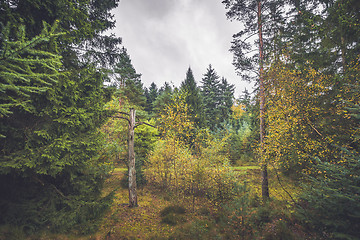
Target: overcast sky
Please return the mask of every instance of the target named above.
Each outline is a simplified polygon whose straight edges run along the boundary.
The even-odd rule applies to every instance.
[[[235,98],[239,96],[245,88],[252,90],[251,86],[235,74],[235,70],[232,64],[233,56],[229,51],[233,35],[241,30],[241,23],[227,21],[225,14],[225,9],[220,0],[120,0],[118,8],[113,11],[116,21],[116,28],[112,32],[123,38],[123,45],[127,48],[133,64],[137,72],[142,74],[142,81],[147,88],[154,81],[159,88],[165,81],[178,86],[184,80],[189,65],[192,70],[198,86],[210,63],[220,76],[224,77],[236,87]]]

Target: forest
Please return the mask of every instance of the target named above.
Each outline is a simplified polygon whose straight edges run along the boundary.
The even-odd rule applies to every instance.
[[[235,96],[235,86],[220,75],[210,63],[200,79],[195,79],[191,66],[185,70],[181,86],[174,86],[170,80],[159,87],[154,83],[147,87],[143,84],[141,74],[133,67],[130,54],[119,35],[105,34],[116,26],[112,10],[119,6],[120,0],[0,0],[0,240],[17,239],[242,239],[336,239],[357,240],[360,236],[360,0],[220,0],[229,20],[241,23],[243,28],[234,33],[231,48],[234,68],[241,80],[255,83],[254,91],[246,90],[239,97]]]

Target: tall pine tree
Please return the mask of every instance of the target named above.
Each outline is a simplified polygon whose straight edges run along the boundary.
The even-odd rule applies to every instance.
[[[141,74],[138,74],[135,69],[131,62],[130,57],[126,50],[123,46],[120,56],[119,60],[116,64],[114,70],[116,80],[115,81],[115,85],[119,88],[121,92],[120,94],[125,96],[129,101],[131,103],[140,107],[145,107],[146,103],[146,99],[143,87],[141,80]]]
[[[269,54],[272,47],[273,40],[276,38],[277,32],[281,30],[283,18],[284,1],[276,1],[272,0],[268,1],[258,0],[223,0],[222,2],[228,10],[227,15],[228,19],[240,21],[245,29],[234,35],[234,41],[231,50],[234,54],[234,65],[239,75],[242,75],[244,79],[250,80],[252,78],[256,78],[258,83],[259,89],[260,117],[259,115],[260,126],[260,160],[262,168],[262,197],[265,202],[269,197],[269,193],[267,171],[267,164],[264,157],[265,141],[265,100],[264,77],[264,72],[265,58],[272,56]],[[254,44],[251,42],[255,39]],[[252,74],[254,71],[256,75]]]
[[[181,85],[180,89],[185,92],[186,92],[186,95],[185,100],[189,108],[189,112],[193,122],[194,122],[196,126],[200,128],[204,126],[204,121],[205,121],[204,117],[202,99],[200,93],[200,89],[197,85],[192,72],[191,68],[189,66],[186,76],[185,80],[181,83]]]

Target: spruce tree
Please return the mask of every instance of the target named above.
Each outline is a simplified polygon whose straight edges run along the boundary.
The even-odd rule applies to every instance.
[[[145,88],[146,104],[146,106],[145,110],[149,113],[153,113],[154,105],[154,103],[159,94],[159,91],[155,83],[153,82],[152,82],[149,88],[150,89]]]
[[[185,100],[189,109],[190,115],[192,120],[195,124],[196,126],[200,128],[204,126],[204,117],[202,99],[200,93],[200,89],[197,85],[194,78],[191,68],[189,67],[184,80],[181,84],[180,89],[185,92],[186,92],[186,95]]]
[[[123,47],[118,61],[115,66],[114,71],[116,80],[115,82],[116,86],[120,89],[121,93],[120,94],[125,96],[129,101],[132,104],[136,105],[140,107],[145,107],[146,103],[146,98],[144,92],[143,85],[141,81],[141,74],[138,74],[133,66],[129,55],[124,47]]]
[[[33,95],[40,95],[45,92],[55,84],[61,74],[59,71],[62,66],[60,56],[44,50],[34,48],[40,45],[46,46],[49,41],[54,39],[60,35],[55,33],[57,25],[51,27],[44,23],[43,32],[38,36],[30,40],[26,40],[25,26],[16,27],[9,24],[1,29],[0,54],[0,63],[1,91],[0,116],[1,118],[10,116],[14,109],[21,109],[25,112],[33,112]],[[16,39],[11,39],[10,32],[14,32],[18,35]]]
[[[207,70],[202,79],[201,94],[203,98],[204,109],[206,121],[207,126],[212,130],[215,130],[220,123],[220,111],[218,107],[221,95],[219,87],[220,83],[219,77],[210,64]]]
[[[0,4],[0,25],[13,27],[13,31],[1,29],[1,66],[0,70],[1,90],[1,107],[0,129],[3,136],[1,140],[0,169],[0,207],[2,211],[1,224],[16,225],[27,231],[37,231],[44,228],[57,232],[70,230],[76,228],[82,233],[95,230],[95,222],[109,205],[110,195],[104,198],[101,194],[102,185],[109,170],[109,165],[104,163],[104,157],[101,153],[103,141],[98,129],[104,122],[109,114],[104,108],[104,104],[110,99],[111,91],[102,84],[107,77],[102,69],[97,68],[101,65],[103,69],[118,57],[120,39],[109,36],[105,37],[100,34],[115,25],[109,11],[117,5],[117,1],[96,1],[76,0],[37,1],[33,0],[11,1],[4,0]],[[44,20],[51,25],[58,19],[58,31],[64,33],[56,38],[41,33]],[[21,22],[25,25],[24,30],[19,30]]]
[[[159,89],[158,95],[156,99],[153,103],[154,111],[156,115],[156,116],[160,116],[160,114],[162,114],[165,108],[165,106],[171,102],[172,96],[174,91],[169,83],[165,82],[163,86]]]
[[[220,116],[220,122],[224,122],[229,120],[231,117],[232,111],[232,107],[234,103],[234,92],[235,88],[234,85],[228,83],[226,79],[223,77],[219,85],[220,91],[220,100],[219,104]]]

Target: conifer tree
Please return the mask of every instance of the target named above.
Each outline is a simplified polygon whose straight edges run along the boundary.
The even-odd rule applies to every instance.
[[[146,98],[144,94],[143,85],[141,81],[141,74],[138,74],[133,66],[129,55],[123,46],[120,56],[119,60],[115,66],[114,71],[116,78],[116,83],[115,81],[116,86],[120,89],[121,93],[122,94],[127,97],[127,98],[131,103],[140,107],[145,107],[146,102]]]
[[[111,201],[110,195],[105,198],[101,195],[101,189],[109,168],[100,152],[103,142],[98,129],[104,122],[109,114],[104,108],[104,103],[110,99],[111,91],[102,85],[107,77],[104,71],[95,66],[107,66],[118,57],[120,39],[109,36],[105,37],[100,34],[115,25],[109,12],[119,1],[101,1],[73,0],[39,1],[32,0],[12,1],[6,0],[0,2],[0,26],[11,26],[14,30],[6,33],[7,29],[1,29],[2,36],[0,42],[2,64],[0,69],[1,91],[1,113],[0,126],[1,134],[6,137],[1,139],[0,170],[0,207],[2,211],[1,224],[12,224],[33,232],[45,227],[55,232],[68,231],[75,227],[84,233],[95,230],[96,219],[102,214]],[[66,33],[56,38],[41,33],[44,20],[51,25],[57,20],[59,26],[58,31]],[[22,21],[26,30],[18,30]]]
[[[227,80],[223,77],[219,85],[220,91],[220,102],[219,106],[220,114],[220,122],[224,122],[227,121],[231,118],[232,111],[232,107],[234,103],[234,91],[235,89],[234,85],[228,83]]]
[[[220,112],[218,107],[219,105],[220,96],[221,96],[219,87],[220,83],[219,77],[210,64],[206,72],[203,77],[201,82],[202,84],[201,88],[201,92],[203,99],[205,115],[207,125],[211,130],[215,130],[217,125],[219,125],[220,121]]]
[[[306,64],[308,61],[312,62],[314,68],[326,70],[327,73],[341,73],[345,72],[347,64],[356,59],[360,51],[359,44],[360,38],[360,34],[358,26],[360,23],[360,6],[358,2],[353,0],[345,1],[318,1],[308,2],[310,1],[297,2],[293,7],[291,12],[295,17],[289,22],[283,35],[284,39],[288,42],[287,49],[293,60],[301,66]],[[321,7],[322,11],[318,11]]]
[[[151,114],[153,111],[154,105],[153,105],[155,101],[159,94],[159,91],[155,83],[153,82],[152,82],[149,88],[145,88],[144,93],[145,91],[146,101],[146,106],[145,110],[149,113]]]
[[[266,57],[270,56],[269,51],[264,50],[271,50],[271,41],[267,41],[276,37],[277,30],[281,31],[282,15],[284,7],[284,1],[245,0],[223,0],[222,2],[228,10],[227,17],[232,20],[236,20],[243,23],[245,29],[234,35],[234,41],[231,50],[234,54],[234,65],[239,75],[248,80],[255,78],[253,73],[256,73],[259,89],[260,117],[259,115],[260,125],[260,153],[262,169],[262,197],[265,202],[269,197],[267,170],[267,165],[263,156],[264,151],[265,131],[265,100],[264,77],[264,66]],[[256,39],[252,45],[251,40]],[[259,53],[254,55],[255,50]],[[276,23],[281,23],[278,27]]]
[[[163,113],[165,106],[171,102],[172,96],[174,91],[169,83],[165,82],[163,86],[159,89],[158,95],[156,99],[153,104],[156,115],[158,116]]]
[[[185,99],[186,102],[189,108],[191,119],[195,124],[196,126],[201,128],[204,124],[204,119],[203,108],[202,99],[200,94],[200,90],[195,81],[191,68],[189,66],[186,76],[185,80],[181,83],[181,85],[180,89],[185,92],[187,93]]]
[[[1,32],[0,53],[0,64],[1,90],[0,117],[7,117],[11,115],[13,109],[21,109],[26,112],[33,112],[33,102],[32,95],[40,95],[45,92],[55,84],[60,75],[59,71],[62,66],[60,56],[46,51],[34,48],[34,47],[45,43],[60,35],[55,33],[57,25],[51,27],[44,23],[43,32],[38,36],[30,40],[26,40],[25,26],[16,27],[9,24],[3,28]],[[17,39],[11,39],[10,32],[16,32],[18,36]],[[45,72],[48,74],[43,74]]]

